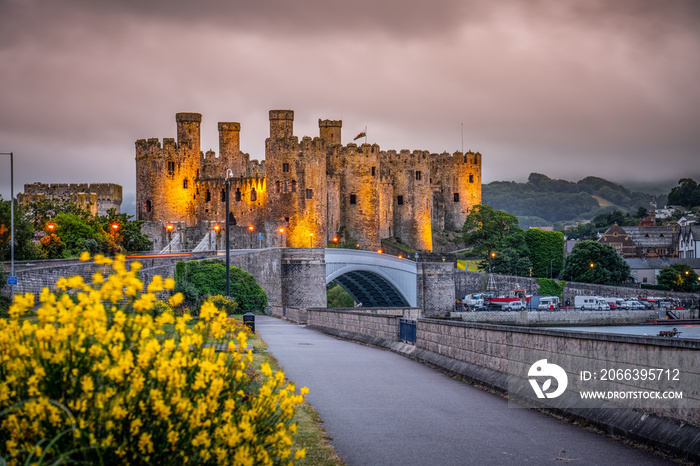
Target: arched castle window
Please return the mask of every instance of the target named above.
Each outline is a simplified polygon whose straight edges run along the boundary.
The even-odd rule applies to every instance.
[[[186,177],[183,181],[183,187],[184,189],[188,189],[188,180]]]
[[[294,193],[296,192],[296,182],[297,181],[293,180],[291,182],[291,192]]]
[[[220,200],[221,202],[225,202],[226,200],[226,193],[225,189],[222,189],[220,193]]]
[[[211,200],[211,194],[209,190],[207,190],[205,196],[205,202],[210,202]]]
[[[152,205],[150,200],[147,200],[146,203],[146,212],[151,212],[152,208]]]
[[[229,216],[228,214],[229,220],[228,218],[229,222],[228,223],[233,226],[236,226],[237,223],[235,218],[232,212],[229,212]]]
[[[235,200],[237,201],[241,201],[242,197],[240,189],[237,188],[235,195]]]
[[[283,163],[283,170],[281,171],[285,172],[285,173],[290,171],[290,167],[289,163]]]
[[[374,167],[371,167],[371,176],[376,176],[376,167],[372,166]]]
[[[257,200],[257,194],[255,189],[252,189],[251,192],[250,198],[251,202],[253,202]]]
[[[349,201],[350,204],[356,204],[357,199],[356,198],[356,194],[350,194]]]

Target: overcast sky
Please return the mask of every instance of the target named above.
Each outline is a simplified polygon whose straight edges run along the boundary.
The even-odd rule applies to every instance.
[[[318,118],[342,119],[344,145],[367,126],[369,141],[389,150],[459,151],[463,147],[483,154],[483,180],[525,180],[531,171],[574,181],[592,174],[620,182],[675,181],[682,177],[700,178],[700,5],[697,0],[354,0],[240,0],[0,0],[0,152],[15,152],[15,193],[29,182],[114,182],[124,186],[125,198],[135,193],[135,140],[176,136],[175,112],[202,112],[202,150],[218,150],[217,121],[241,122],[241,147],[254,158],[263,159],[269,109],[295,110],[295,136],[318,136]],[[0,195],[9,198],[9,156],[0,159]]]

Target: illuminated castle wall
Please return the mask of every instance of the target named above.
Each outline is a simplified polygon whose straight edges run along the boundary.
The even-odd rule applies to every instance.
[[[265,246],[324,247],[337,235],[342,235],[341,241],[353,239],[364,249],[378,249],[382,239],[392,237],[417,250],[432,251],[432,230],[460,231],[469,210],[481,202],[481,157],[480,153],[431,154],[426,151],[381,151],[377,144],[341,144],[342,121],[319,120],[320,136],[313,138],[306,136],[299,140],[293,133],[294,112],[290,110],[273,110],[269,113],[270,137],[266,139],[265,161],[251,161],[249,155],[240,151],[240,122],[219,122],[219,154],[201,151],[200,136],[201,114],[180,112],[176,115],[177,139],[141,139],[136,141],[137,219],[164,224],[171,222],[193,227],[205,224],[223,223],[225,218],[225,175],[230,169],[230,223],[237,228],[251,226],[264,237]],[[277,232],[281,226],[286,230],[282,237]]]

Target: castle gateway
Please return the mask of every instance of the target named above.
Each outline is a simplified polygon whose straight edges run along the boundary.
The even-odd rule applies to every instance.
[[[164,138],[162,145],[157,138],[136,140],[137,202],[137,219],[147,221],[150,236],[166,238],[165,225],[171,223],[187,235],[190,245],[211,234],[211,227],[223,225],[228,214],[234,247],[325,247],[337,237],[341,243],[350,241],[362,249],[377,250],[382,239],[393,238],[416,250],[433,251],[432,230],[461,231],[466,215],[473,206],[481,203],[481,156],[478,152],[430,154],[426,151],[381,151],[377,144],[341,144],[342,121],[319,120],[320,137],[305,137],[300,141],[293,134],[294,111],[274,110],[269,112],[270,136],[266,141],[265,160],[259,163],[240,151],[240,122],[219,122],[219,154],[201,151],[200,142],[201,113],[180,113],[176,114],[177,138]],[[226,176],[228,172],[230,187],[230,210],[226,212]]]

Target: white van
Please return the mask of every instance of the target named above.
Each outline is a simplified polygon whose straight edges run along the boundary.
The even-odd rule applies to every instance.
[[[541,298],[538,307],[539,310],[555,310],[559,308],[560,302],[559,297],[555,296],[546,296]]]
[[[608,304],[601,296],[576,296],[575,299],[574,306],[576,309],[591,310],[611,310]]]

